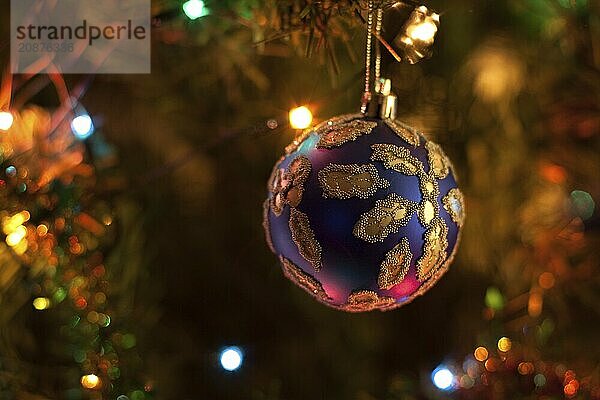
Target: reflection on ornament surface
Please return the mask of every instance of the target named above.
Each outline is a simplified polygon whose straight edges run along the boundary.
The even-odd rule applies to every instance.
[[[456,184],[452,164],[439,146],[423,137],[413,128],[397,121],[365,117],[361,114],[335,117],[300,135],[286,150],[286,154],[275,166],[268,185],[269,195],[264,208],[264,224],[267,241],[272,251],[279,256],[285,276],[321,302],[331,307],[350,312],[393,309],[407,303],[433,286],[446,271],[456,251],[464,218],[464,199]]]

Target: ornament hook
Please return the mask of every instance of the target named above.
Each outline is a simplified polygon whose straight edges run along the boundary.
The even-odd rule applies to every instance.
[[[391,91],[391,79],[381,78],[381,52],[380,41],[383,19],[383,10],[380,6],[376,10],[375,32],[373,32],[373,24],[374,16],[373,1],[371,0],[368,4],[367,31],[365,69],[365,87],[362,99],[361,112],[366,115],[373,117],[388,118],[396,118],[396,110],[397,98]],[[375,44],[375,62],[374,69],[375,97],[371,92],[370,82],[371,76],[371,65],[372,39],[373,33],[378,39]]]

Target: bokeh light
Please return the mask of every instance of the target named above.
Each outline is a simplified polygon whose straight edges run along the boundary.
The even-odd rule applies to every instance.
[[[100,379],[97,375],[93,374],[89,374],[81,377],[81,384],[84,388],[89,389],[95,389],[99,387],[101,383]]]
[[[454,376],[450,370],[444,365],[439,365],[433,372],[431,376],[433,382],[436,387],[441,390],[449,390],[453,389],[454,385]]]
[[[192,20],[195,20],[202,17],[210,14],[209,10],[205,5],[204,1],[200,0],[189,0],[184,3],[182,7],[184,12],[186,16]]]
[[[289,115],[289,119],[291,127],[295,129],[306,129],[311,125],[313,118],[312,112],[305,106],[301,106],[290,110]]]
[[[524,375],[530,374],[534,372],[534,365],[530,362],[520,362],[518,366],[518,370],[519,374]]]
[[[585,191],[579,190],[575,190],[571,192],[571,200],[574,210],[575,214],[582,218],[584,220],[591,218],[594,212],[595,208],[595,203],[591,195]]]
[[[504,301],[505,303],[504,297],[500,291],[500,290],[495,287],[489,287],[486,291],[485,298],[485,302],[488,307],[496,311],[501,310],[504,306]]]
[[[480,347],[482,346],[475,348],[474,355],[475,359],[482,362],[486,360],[488,357],[488,350],[484,347]]]
[[[549,289],[553,287],[555,283],[555,278],[553,273],[549,272],[544,272],[539,276],[538,281],[539,285],[544,289]]]
[[[542,374],[536,374],[534,378],[534,383],[537,387],[541,387],[545,385],[546,383],[546,377]]]
[[[512,347],[512,343],[510,339],[506,337],[501,337],[503,338],[500,338],[497,345],[499,350],[502,352],[506,352],[510,351],[511,347]]]
[[[35,309],[40,311],[49,308],[50,304],[50,300],[48,298],[44,297],[38,297],[33,300],[32,304]]]
[[[4,112],[0,112],[0,130],[6,131],[11,128],[12,124],[13,126],[14,119],[13,115],[9,112],[3,111]]]
[[[85,139],[91,135],[92,135],[94,131],[94,127],[93,122],[90,116],[86,114],[82,114],[74,118],[71,124],[71,128],[74,135],[79,139]]]
[[[230,371],[234,371],[240,368],[242,364],[243,360],[243,352],[239,347],[231,346],[223,349],[220,355],[220,363],[223,369]]]

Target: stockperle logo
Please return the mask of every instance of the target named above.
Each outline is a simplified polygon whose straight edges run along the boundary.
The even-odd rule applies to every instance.
[[[48,73],[52,72],[71,73],[150,73],[150,0],[11,0],[11,72],[16,73]]]

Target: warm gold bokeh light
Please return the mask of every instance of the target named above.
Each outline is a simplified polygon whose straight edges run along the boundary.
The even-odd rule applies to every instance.
[[[306,129],[311,125],[313,118],[312,112],[305,106],[301,106],[290,110],[289,115],[290,126],[295,129]]]
[[[25,237],[27,233],[27,229],[24,226],[20,225],[14,231],[7,235],[6,239],[5,240],[7,244],[11,247],[14,247],[18,245]]]
[[[475,348],[474,355],[475,359],[482,362],[483,361],[485,361],[488,357],[488,350],[484,347],[480,347],[482,346]]]
[[[37,310],[44,310],[50,307],[50,301],[48,298],[44,297],[39,297],[34,299],[32,303],[34,308]]]
[[[100,379],[97,375],[93,374],[89,374],[81,377],[81,384],[84,388],[89,389],[94,389],[99,387],[101,383]]]
[[[6,131],[11,128],[12,124],[13,126],[14,119],[13,115],[9,112],[3,111],[4,112],[0,112],[0,130]]]
[[[510,339],[506,337],[503,337],[499,339],[498,344],[498,349],[502,352],[508,352],[511,348],[512,347],[512,343]]]

